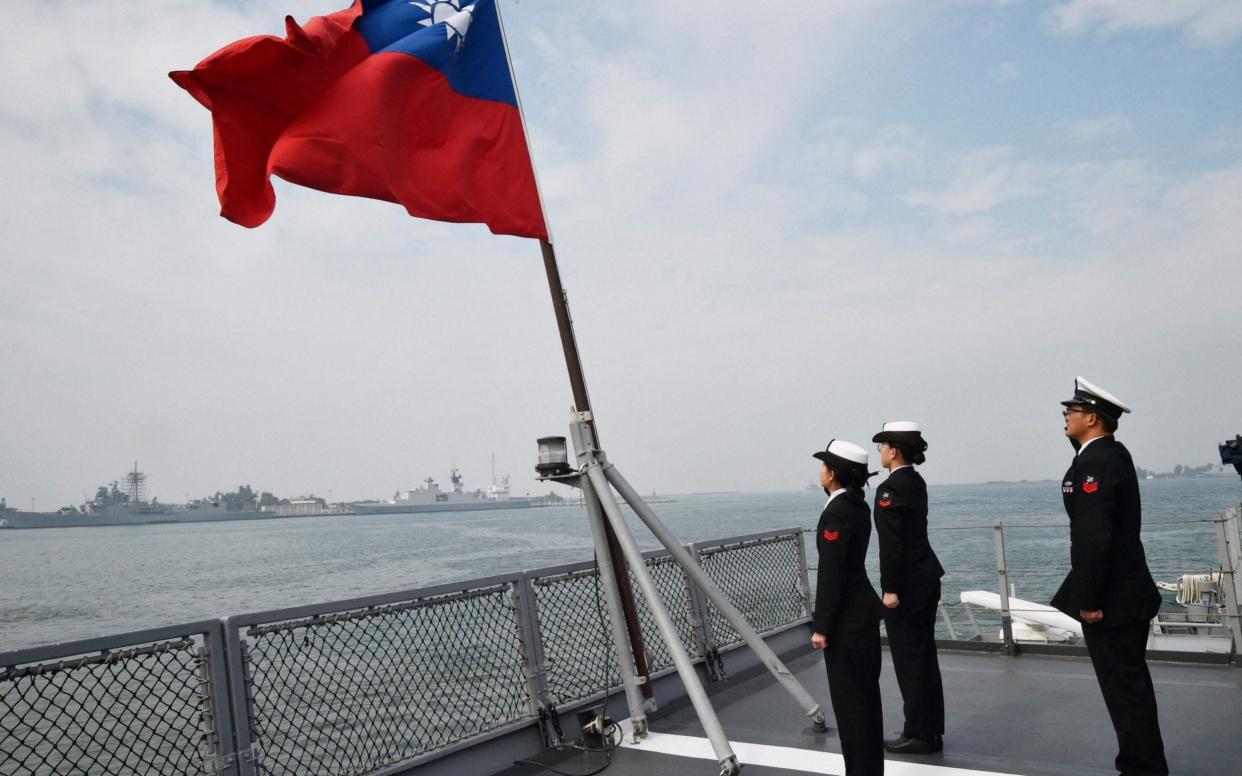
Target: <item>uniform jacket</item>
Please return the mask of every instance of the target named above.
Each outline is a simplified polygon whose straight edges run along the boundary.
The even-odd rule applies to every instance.
[[[1117,625],[1147,621],[1154,617],[1162,600],[1147,566],[1140,537],[1141,505],[1136,471],[1128,449],[1110,435],[1093,440],[1076,458],[1064,478],[1062,488],[1064,504],[1071,526],[1071,569],[1052,601],[1052,606],[1079,620],[1080,610],[1104,612],[1103,625]]]
[[[875,627],[882,618],[883,606],[866,573],[864,563],[872,531],[866,501],[853,501],[844,493],[832,499],[822,512],[817,527],[818,568],[813,626],[815,632],[831,637],[843,633]]]
[[[928,510],[927,487],[921,475],[912,467],[904,467],[894,472],[877,489],[874,513],[880,553],[881,590],[886,593],[896,593],[899,597],[908,589],[936,583],[944,574],[944,570],[930,544],[928,537]]]

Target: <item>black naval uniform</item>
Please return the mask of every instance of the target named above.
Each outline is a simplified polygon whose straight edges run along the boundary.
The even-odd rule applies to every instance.
[[[884,774],[883,721],[879,682],[881,663],[879,628],[883,607],[864,569],[864,562],[870,538],[871,528],[866,501],[854,500],[844,491],[838,491],[822,511],[817,528],[818,571],[813,625],[814,631],[827,636],[827,647],[824,651],[832,705],[838,728],[847,776],[870,776]]]
[[[944,710],[943,689],[934,639],[935,621],[944,571],[928,540],[928,504],[926,483],[912,465],[894,470],[887,480],[878,487],[874,512],[879,548],[882,593],[896,593],[900,604],[894,609],[884,609],[884,618],[894,669],[903,698],[904,722],[902,736],[932,742],[944,734]]]
[[[1071,525],[1071,570],[1051,602],[1058,609],[1081,622],[1080,611],[1104,611],[1102,622],[1082,625],[1090,657],[1117,736],[1119,751],[1114,764],[1121,773],[1134,776],[1163,776],[1169,773],[1159,727],[1153,686],[1144,656],[1150,621],[1159,609],[1161,598],[1148,568],[1140,539],[1141,506],[1137,476],[1130,452],[1110,435],[1091,440],[1079,453],[1063,479],[1063,500]]]

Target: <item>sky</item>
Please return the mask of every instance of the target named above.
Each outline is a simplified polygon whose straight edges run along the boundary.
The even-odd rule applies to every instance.
[[[1242,6],[1237,0],[1027,0],[700,2],[501,0],[534,158],[604,450],[640,492],[797,490],[817,475],[812,453],[835,437],[866,444],[885,420],[918,420],[930,444],[923,472],[931,484],[1058,478],[1070,459],[1059,407],[1081,374],[1133,407],[1118,432],[1139,465],[1159,470],[1216,460],[1216,444],[1242,431]],[[12,506],[45,510],[76,502],[138,463],[154,495],[169,503],[248,485],[288,497],[311,493],[339,500],[385,497],[458,466],[471,489],[508,473],[516,493],[548,491],[534,476],[537,437],[565,433],[572,400],[537,242],[491,235],[485,227],[410,219],[399,205],[324,194],[277,182],[277,209],[269,223],[250,231],[219,218],[213,178],[210,114],[166,78],[234,40],[339,9],[344,0],[95,2],[17,4],[0,33],[0,231],[0,494]]]

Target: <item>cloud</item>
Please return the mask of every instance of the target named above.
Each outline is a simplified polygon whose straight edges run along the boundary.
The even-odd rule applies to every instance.
[[[1072,140],[1084,142],[1094,142],[1120,136],[1128,136],[1133,133],[1134,128],[1129,118],[1120,113],[1096,118],[1065,120],[1057,122],[1054,126],[1055,131],[1064,137]]]
[[[1242,127],[1221,127],[1200,143],[1199,148],[1200,153],[1206,156],[1242,156]]]
[[[1043,190],[1045,173],[1040,164],[1013,160],[1011,149],[999,147],[977,149],[957,156],[949,161],[948,168],[953,170],[948,181],[937,188],[915,188],[906,192],[902,198],[909,204],[950,215],[967,215],[987,212],[1002,204],[1036,195]]]
[[[970,133],[935,111],[939,95],[872,106],[845,98],[878,88],[868,73],[902,81],[913,65],[899,45],[877,59],[873,43],[913,34],[901,25],[910,4],[815,3],[799,7],[796,25],[779,13],[736,22],[751,3],[716,10],[652,3],[506,6],[506,22],[587,376],[607,449],[636,485],[665,491],[800,486],[808,452],[830,435],[869,439],[874,419],[912,415],[944,430],[933,472],[941,481],[1033,476],[1063,445],[1027,414],[1015,422],[1013,406],[1035,406],[1079,371],[1144,386],[1151,407],[1204,381],[1206,368],[1238,368],[1227,297],[1237,291],[1239,170],[1226,145],[1196,173],[1172,169],[1165,157],[1134,152],[1111,119],[1116,158],[1100,159],[1089,145],[1064,145],[1053,159],[1001,109],[969,117]],[[537,246],[476,227],[417,221],[390,204],[325,195],[278,182],[278,212],[261,230],[242,230],[216,217],[209,116],[165,77],[237,37],[279,29],[288,1],[255,4],[152,3],[127,6],[81,3],[21,11],[0,45],[0,61],[19,77],[0,99],[0,226],[0,367],[0,422],[16,444],[0,448],[0,495],[57,506],[120,474],[137,456],[165,500],[249,483],[285,495],[333,489],[338,498],[379,497],[458,463],[471,486],[485,483],[492,451],[519,493],[541,487],[527,474],[535,437],[563,430],[569,396]],[[952,435],[964,374],[1007,402],[972,408],[982,426],[1007,429],[996,442]],[[1116,280],[1111,294],[1089,305],[1065,290],[1079,271]],[[1093,331],[1097,371],[1080,369],[1083,326]],[[895,337],[882,317],[894,299],[909,331]],[[295,8],[298,19],[339,8],[341,0],[324,0]],[[1225,395],[1194,403],[1205,414],[1237,404]],[[1039,95],[1057,118],[1056,82]],[[1035,89],[1033,73],[1005,92]]]
[[[1009,83],[1018,79],[1021,75],[1021,71],[1017,63],[1007,61],[999,64],[993,68],[989,75],[994,82],[1000,84]]]
[[[888,125],[880,128],[854,150],[852,156],[852,170],[856,178],[863,183],[871,182],[881,175],[897,175],[904,176],[921,172],[924,166],[926,153],[926,143],[913,128],[903,125]]]
[[[1048,12],[1054,26],[1062,32],[1074,35],[1082,34],[1098,27],[1112,33],[1130,30],[1180,29],[1189,40],[1197,45],[1218,46],[1228,45],[1242,35],[1242,5],[1234,0],[1068,0],[1057,5]]]
[[[1017,159],[1010,148],[980,148],[953,155],[927,175],[923,186],[909,189],[901,195],[904,202],[932,214],[937,235],[954,243],[979,243],[986,241],[1011,253],[1021,253],[1039,245],[1045,250],[1053,244],[1061,251],[1077,240],[1081,248],[1096,245],[1135,229],[1141,233],[1154,203],[1167,181],[1153,171],[1147,162],[1133,158],[1104,161],[1056,162]],[[1005,204],[1024,204],[1023,213],[1002,217],[993,212]]]

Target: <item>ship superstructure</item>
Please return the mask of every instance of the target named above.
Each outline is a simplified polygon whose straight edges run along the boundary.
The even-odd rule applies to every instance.
[[[451,489],[445,492],[432,477],[427,477],[419,488],[400,490],[390,499],[379,501],[360,501],[351,503],[352,511],[357,514],[409,513],[524,508],[532,506],[532,500],[528,498],[513,498],[510,491],[508,475],[496,480],[495,476],[486,491],[481,489],[466,491],[460,470],[453,466],[450,472]]]

